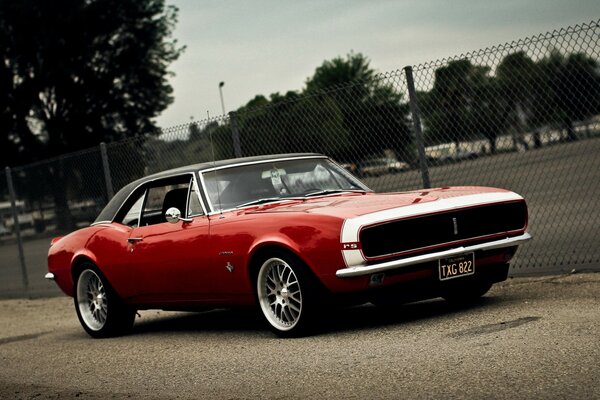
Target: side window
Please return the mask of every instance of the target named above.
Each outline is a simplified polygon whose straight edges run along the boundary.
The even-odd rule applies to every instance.
[[[144,199],[145,191],[143,191],[135,202],[127,212],[120,222],[125,225],[132,227],[137,227],[138,225],[140,215]]]
[[[188,182],[179,184],[172,184],[161,186],[154,186],[149,188],[147,194],[142,214],[141,223],[142,226],[152,225],[160,223],[166,222],[164,215],[167,209],[174,207],[179,209],[184,218],[186,215],[186,211],[188,198],[189,182],[189,177]]]
[[[131,227],[146,226],[167,222],[165,218],[165,213],[168,208],[175,207],[180,210],[182,217],[186,217],[188,208],[195,207],[202,215],[202,209],[198,200],[198,205],[193,204],[188,198],[195,196],[197,201],[197,194],[191,193],[192,196],[188,196],[192,183],[191,174],[184,175],[166,178],[161,180],[147,183],[147,187],[141,187],[137,189],[136,193],[127,200],[127,204],[120,211],[115,221]]]
[[[149,188],[148,192],[144,206],[144,218],[148,217],[156,213],[160,213],[162,209],[163,203],[166,193],[170,190],[171,186],[167,186],[153,187]]]

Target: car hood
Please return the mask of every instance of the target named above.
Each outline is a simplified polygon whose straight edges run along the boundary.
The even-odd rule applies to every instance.
[[[470,186],[468,187],[446,187],[398,193],[366,193],[360,194],[350,193],[322,196],[299,201],[269,204],[246,211],[247,214],[261,213],[281,213],[297,212],[327,215],[342,218],[350,218],[387,210],[434,202],[455,197],[478,195],[481,199],[481,203],[494,202],[493,193],[511,193],[503,189]],[[445,209],[449,207],[440,204],[440,209]],[[441,202],[447,204],[449,202]]]

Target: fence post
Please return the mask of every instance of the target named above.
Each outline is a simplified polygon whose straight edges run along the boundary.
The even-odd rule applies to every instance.
[[[104,142],[100,142],[100,147],[102,163],[104,174],[106,188],[107,198],[108,202],[114,196],[114,192],[112,182],[110,171],[109,161],[108,161],[106,145]]]
[[[22,239],[21,235],[20,226],[18,218],[18,211],[16,205],[16,197],[12,177],[11,169],[7,166],[5,170],[10,199],[15,232],[17,241],[22,278],[22,284],[25,291],[27,291],[29,283],[28,276],[24,254]]]
[[[409,95],[410,106],[412,117],[417,148],[418,151],[419,161],[422,178],[424,188],[430,188],[431,186],[430,180],[424,145],[424,141],[420,118],[420,112],[418,106],[413,76],[412,66],[406,66],[404,69],[406,76]]]
[[[236,113],[232,111],[233,112],[229,112],[231,128],[232,130],[232,140],[233,144],[234,154],[236,158],[242,157],[240,138],[237,122],[237,117]]]

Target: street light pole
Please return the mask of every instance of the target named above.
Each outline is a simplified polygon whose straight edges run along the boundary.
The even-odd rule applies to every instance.
[[[223,97],[222,88],[226,82],[222,81],[219,83],[219,90],[221,103],[222,109],[222,115],[224,116],[226,115],[224,103]]]

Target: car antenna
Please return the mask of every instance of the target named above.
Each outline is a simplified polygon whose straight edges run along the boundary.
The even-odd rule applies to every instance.
[[[209,128],[208,130],[212,156],[213,170],[215,182],[218,201],[219,210],[222,215],[222,207],[219,187],[218,180],[217,181],[216,162],[215,157],[214,146],[212,136],[212,129]],[[209,110],[207,110],[207,119],[208,123],[210,123],[210,119]]]

